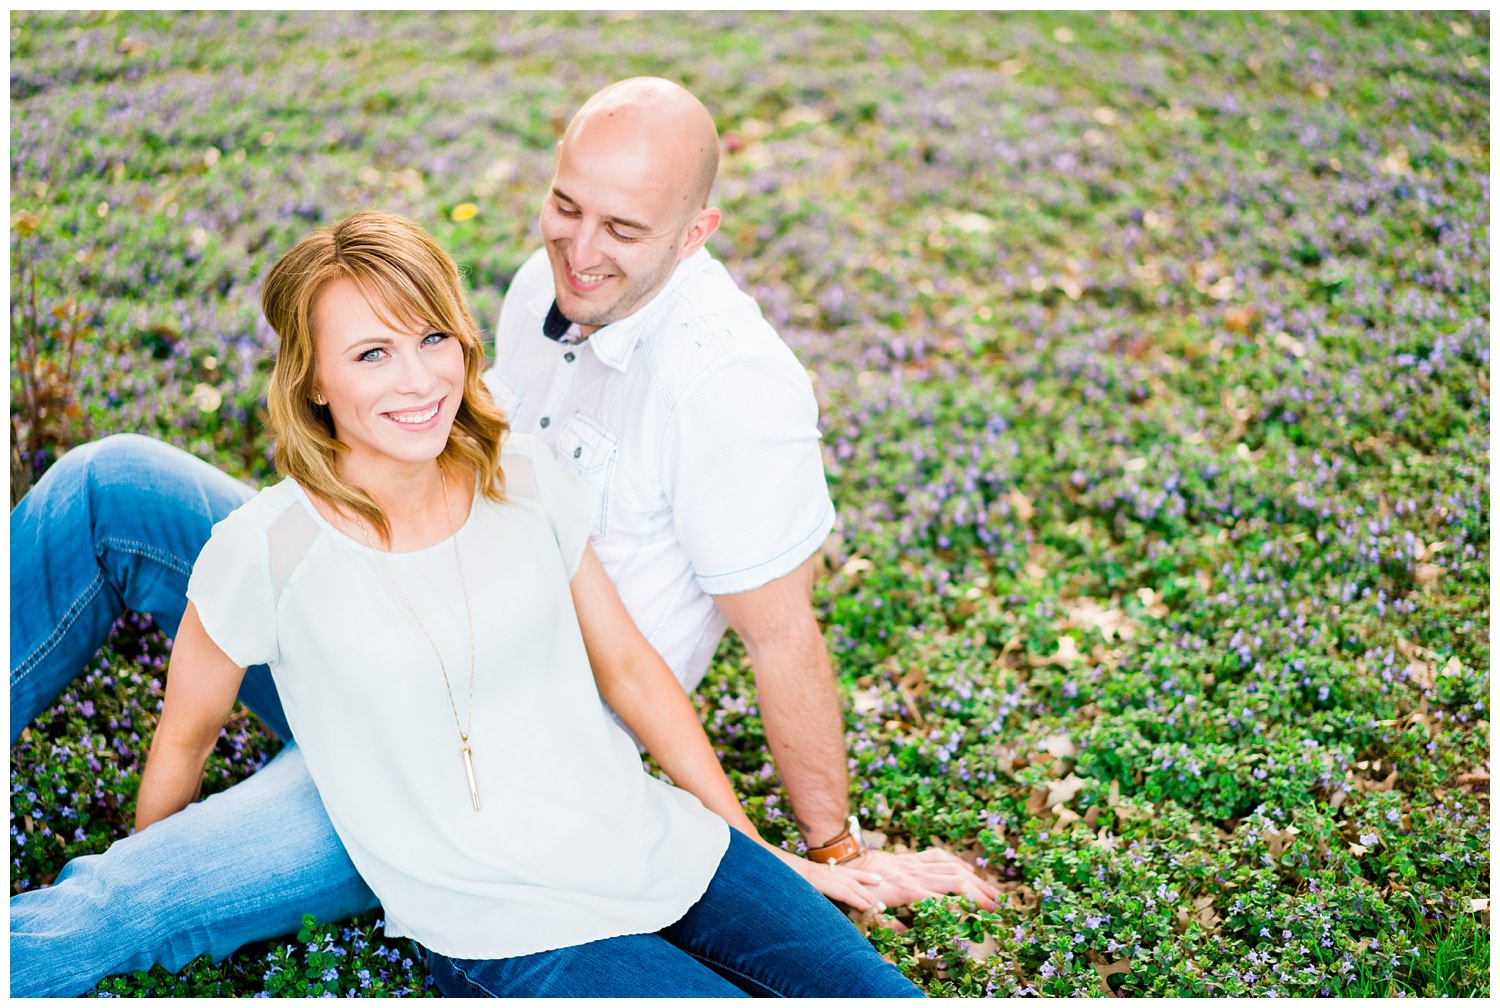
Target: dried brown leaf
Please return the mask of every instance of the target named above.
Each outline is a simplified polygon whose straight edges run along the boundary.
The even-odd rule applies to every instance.
[[[1035,513],[1031,499],[1014,487],[1006,493],[1006,499],[1015,511],[1017,516],[1021,522],[1029,522]]]
[[[1045,805],[1049,808],[1069,802],[1082,790],[1088,785],[1088,781],[1070,772],[1066,778],[1052,782],[1048,785]]]
[[[1224,322],[1227,329],[1238,334],[1244,334],[1249,332],[1254,322],[1259,318],[1261,313],[1255,308],[1248,306],[1231,306],[1224,312]]]
[[[998,950],[998,942],[992,935],[986,934],[980,942],[968,942],[963,954],[970,960],[976,962],[986,962],[995,955]]]
[[[1023,883],[1011,883],[1003,882],[996,885],[1006,895],[1009,906],[1019,911],[1030,911],[1039,906],[1040,900],[1035,891]]]
[[[1191,923],[1196,923],[1206,931],[1211,934],[1216,932],[1221,920],[1212,908],[1213,896],[1198,899],[1193,902],[1193,910],[1189,911],[1188,907],[1179,907],[1176,912],[1176,919],[1180,929],[1186,929]]]
[[[1071,758],[1077,754],[1076,746],[1067,733],[1048,736],[1039,744],[1038,748],[1059,759],[1066,759]]]
[[[838,573],[848,578],[874,568],[874,564],[865,557],[857,555],[852,557],[840,567]]]
[[[1089,597],[1069,600],[1063,600],[1060,604],[1066,616],[1065,627],[1097,630],[1106,641],[1111,640],[1117,636],[1126,641],[1134,636],[1135,626],[1122,609],[1117,606],[1106,606]]]
[[[1090,950],[1085,955],[1096,970],[1101,981],[1103,992],[1109,995],[1113,995],[1113,990],[1109,987],[1108,980],[1110,976],[1130,973],[1131,967],[1131,960],[1126,958],[1110,962],[1104,954]]]

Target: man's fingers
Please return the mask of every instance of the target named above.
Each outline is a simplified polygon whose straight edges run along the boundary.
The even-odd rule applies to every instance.
[[[976,867],[953,853],[937,848],[929,848],[919,852],[868,851],[852,865],[840,867],[840,871],[851,871],[857,864],[869,876],[871,869],[884,879],[877,883],[869,882],[881,901],[889,905],[904,905],[929,897],[956,896],[967,897],[983,908],[993,909],[1000,895],[1000,890],[980,875]]]
[[[991,907],[999,895],[999,890],[976,876],[951,871],[940,873],[923,873],[889,872],[885,881],[875,888],[884,902],[891,905],[904,905],[924,898],[955,895],[969,897],[982,906]]]

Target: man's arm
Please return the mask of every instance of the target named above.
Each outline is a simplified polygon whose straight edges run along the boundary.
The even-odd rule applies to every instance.
[[[813,561],[811,557],[795,570],[758,588],[735,594],[714,596],[715,602],[744,642],[755,674],[760,709],[766,737],[806,842],[818,846],[838,836],[848,815],[847,758],[840,699],[827,649],[812,609]],[[932,895],[967,895],[983,907],[993,907],[999,890],[981,879],[970,864],[940,849],[931,849],[916,853],[902,854],[870,850],[848,864],[878,873],[883,880],[873,888],[885,905],[903,905]]]
[[[812,609],[813,562],[811,558],[793,571],[760,587],[742,593],[714,596],[714,601],[744,643],[755,675],[761,715],[766,737],[805,840],[814,847],[840,835],[848,815],[847,755],[840,702],[827,649]]]

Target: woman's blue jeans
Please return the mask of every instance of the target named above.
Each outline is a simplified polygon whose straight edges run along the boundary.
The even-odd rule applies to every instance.
[[[894,967],[885,962],[848,919],[783,863],[736,830],[730,830],[731,842],[706,892],[680,920],[655,934],[629,935],[509,959],[465,960],[429,953],[429,967],[445,997],[922,997],[921,992]]]
[[[295,745],[291,745],[251,778],[111,846],[106,852],[70,861],[52,885],[10,898],[11,994],[18,996],[72,996],[88,990],[105,976],[161,965],[175,971],[205,952],[219,960],[245,944],[297,931],[306,912],[331,922],[378,905],[339,842]],[[140,436],[119,435],[73,449],[54,464],[11,514],[11,741],[62,693],[92,658],[125,608],[150,614],[168,634],[175,633],[184,609],[188,574],[213,525],[251,496],[253,491],[185,452]],[[290,736],[269,672],[262,666],[249,670],[239,698],[284,739]]]

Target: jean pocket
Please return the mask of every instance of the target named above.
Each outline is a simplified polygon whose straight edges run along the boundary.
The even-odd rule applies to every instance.
[[[619,451],[619,439],[617,435],[588,416],[576,414],[563,425],[554,443],[554,449],[561,461],[581,478],[597,498],[593,536],[598,537],[605,535],[608,529],[608,512],[611,484]]]

